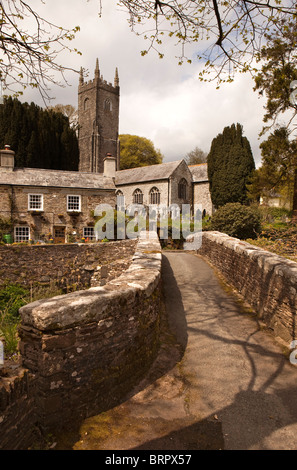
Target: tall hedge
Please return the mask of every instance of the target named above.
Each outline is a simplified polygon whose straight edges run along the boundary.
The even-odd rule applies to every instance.
[[[224,128],[223,132],[213,139],[207,161],[208,163],[208,173],[212,203],[217,208],[229,203],[234,203],[238,202],[244,204],[248,202],[246,185],[249,181],[255,165],[250,144],[247,138],[243,136],[243,130],[240,124],[234,125]]]
[[[68,118],[61,113],[50,110],[43,109],[35,104],[21,103],[19,100],[8,97],[0,107],[0,144],[2,149],[6,145],[10,145],[11,149],[15,151],[15,167],[25,167],[64,170],[78,170],[79,157],[78,142],[75,130],[70,127]]]

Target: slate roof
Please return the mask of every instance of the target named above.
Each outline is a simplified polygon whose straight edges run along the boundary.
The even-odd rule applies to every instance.
[[[65,188],[94,189],[114,190],[115,188],[114,182],[112,178],[103,176],[101,173],[93,173],[73,171],[52,170],[42,169],[20,168],[15,168],[11,171],[0,167],[0,185],[3,184],[25,186],[32,186],[55,187]]]
[[[201,163],[203,164],[189,165],[189,170],[191,171],[194,184],[195,183],[208,182],[207,163]]]
[[[148,181],[168,179],[172,174],[176,168],[180,165],[183,160],[172,162],[168,162],[154,165],[123,170],[117,171],[115,181],[116,186],[120,185],[131,184],[139,183]]]

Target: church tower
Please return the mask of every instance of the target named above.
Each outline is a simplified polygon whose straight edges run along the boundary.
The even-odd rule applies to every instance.
[[[118,137],[119,125],[119,102],[120,92],[118,70],[116,69],[115,73],[114,84],[108,83],[100,76],[99,63],[97,58],[96,63],[94,79],[86,82],[85,83],[82,68],[80,74],[78,92],[78,122],[79,128],[78,135],[80,158],[79,171],[86,172],[96,172],[103,173],[104,163],[104,159],[108,153],[117,159],[117,169],[119,169],[119,141]]]

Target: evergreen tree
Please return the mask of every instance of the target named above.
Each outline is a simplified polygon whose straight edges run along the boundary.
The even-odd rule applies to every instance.
[[[22,103],[16,99],[8,97],[0,107],[0,144],[3,148],[7,143],[15,152],[15,167],[25,167],[64,170],[77,170],[79,161],[79,153],[77,137],[74,129],[70,127],[68,117],[59,112],[55,112],[52,110],[46,110],[34,104]]]
[[[243,136],[243,130],[241,124],[231,124],[233,126],[225,127],[222,134],[213,139],[208,157],[208,174],[210,185],[211,198],[214,205],[217,208],[226,204],[238,202],[245,205],[248,201],[247,192],[247,184],[255,167],[255,165],[251,149],[248,139]]]

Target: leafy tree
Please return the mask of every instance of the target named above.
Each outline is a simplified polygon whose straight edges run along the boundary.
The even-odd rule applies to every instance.
[[[4,102],[0,107],[0,144],[3,148],[7,143],[15,152],[15,165],[18,167],[25,167],[68,170],[78,170],[79,153],[77,137],[74,129],[70,128],[68,118],[60,113],[46,110],[34,104],[22,103],[16,99],[8,98]]]
[[[148,41],[148,48],[141,52],[143,56],[151,49],[155,50],[161,59],[164,55],[163,42],[166,37],[171,37],[180,47],[179,64],[186,60],[191,63],[192,58],[187,58],[185,49],[187,44],[197,44],[198,58],[204,65],[204,74],[199,75],[201,79],[207,74],[214,71],[214,78],[220,79],[224,72],[228,73],[226,80],[230,81],[234,71],[239,70],[244,72],[254,68],[253,61],[262,44],[266,34],[275,26],[277,27],[284,18],[287,22],[296,16],[296,5],[294,0],[247,0],[231,1],[205,0],[198,1],[186,0],[179,1],[175,0],[164,1],[160,0],[120,0],[119,4],[124,6],[129,14],[130,29],[138,35],[142,34]],[[146,24],[148,29],[143,29]]]
[[[238,202],[244,204],[248,203],[247,190],[246,186],[255,167],[254,161],[250,145],[248,139],[243,136],[242,126],[233,124],[232,126],[224,128],[223,133],[213,139],[208,157],[208,174],[210,185],[211,200],[216,208],[232,202]]]
[[[269,130],[273,131],[261,145],[262,153],[262,175],[267,173],[269,177],[266,181],[262,181],[262,189],[270,188],[279,189],[285,186],[292,187],[293,211],[292,220],[297,221],[297,158],[296,154],[297,144],[294,134],[294,122],[297,112],[296,88],[297,72],[296,62],[297,58],[297,20],[281,23],[273,33],[267,36],[267,44],[262,48],[259,58],[263,64],[261,70],[255,78],[255,90],[266,96],[267,100],[265,110],[264,123],[270,125],[263,126],[260,136]],[[283,114],[287,122],[279,124],[279,119]]]
[[[71,129],[72,128],[77,129],[78,125],[78,117],[77,110],[73,105],[69,105],[57,104],[56,105],[48,107],[48,109],[57,112],[59,112],[68,117]]]
[[[296,66],[297,56],[297,19],[292,23],[283,22],[270,34],[266,35],[267,44],[263,47],[258,55],[258,59],[263,64],[261,69],[255,77],[255,85],[254,90],[259,92],[259,94],[266,96],[267,100],[265,108],[266,112],[263,119],[264,123],[270,122],[270,125],[263,128],[260,135],[262,135],[273,126],[277,123],[278,117],[285,112],[289,111],[290,117],[288,120],[288,124],[294,121],[297,111],[297,103],[292,99],[292,90],[291,85],[297,78],[297,70]]]
[[[142,35],[149,41],[149,47],[141,53],[144,55],[151,49],[158,51],[159,57],[163,57],[162,42],[165,35],[173,38],[181,47],[179,63],[192,60],[186,56],[185,46],[190,43],[197,44],[198,58],[204,65],[204,70],[199,77],[203,80],[211,71],[215,71],[214,78],[221,80],[222,72],[227,72],[226,80],[231,81],[234,70],[244,71],[253,70],[253,61],[267,32],[274,26],[278,26],[282,20],[290,21],[296,14],[295,0],[241,0],[237,1],[199,0],[170,0],[166,2],[159,0],[119,0],[119,4],[128,11],[131,30]],[[60,53],[65,50],[82,54],[75,48],[70,48],[69,43],[79,30],[79,26],[69,29],[51,22],[39,14],[37,8],[22,0],[9,0],[0,3],[0,81],[5,91],[21,94],[28,87],[38,88],[44,100],[50,100],[48,84],[59,83],[52,72],[58,72],[65,84],[63,73],[66,70],[75,70],[61,65],[58,59]],[[102,0],[99,0],[99,17],[102,12]],[[138,32],[147,23],[147,31]]]
[[[68,44],[79,30],[79,26],[69,29],[56,25],[40,15],[37,9],[22,0],[9,0],[0,3],[0,80],[4,90],[20,95],[26,87],[38,88],[44,101],[50,99],[48,92],[48,84],[60,82],[52,76],[52,72],[58,72],[62,78],[62,83],[66,82],[63,75],[66,70],[75,70],[59,64],[57,57],[62,50],[72,51],[81,54],[76,48],[71,49]]]
[[[195,148],[186,155],[185,160],[188,165],[193,165],[207,162],[207,154],[202,150],[198,147],[196,146]]]
[[[120,143],[120,169],[126,169],[157,164],[162,163],[163,157],[161,153],[157,148],[156,150],[152,141],[146,138],[133,135],[125,134],[119,135]]]

